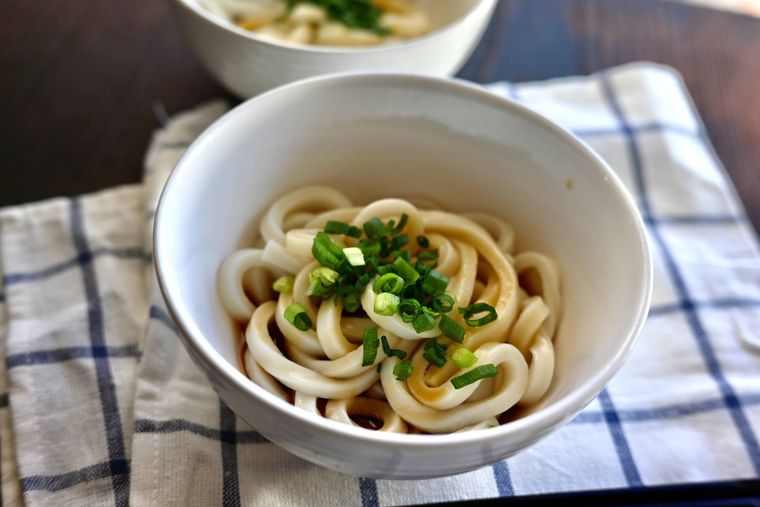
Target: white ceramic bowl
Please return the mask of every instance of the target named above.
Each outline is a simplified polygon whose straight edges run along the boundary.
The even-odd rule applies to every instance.
[[[378,46],[358,48],[290,44],[266,38],[240,28],[212,14],[193,0],[173,0],[173,5],[181,30],[204,67],[232,93],[245,98],[250,97],[269,89],[301,79],[323,74],[348,71],[391,71],[423,73],[439,76],[451,76],[461,68],[481,38],[498,0],[420,0],[419,4],[429,15],[435,30],[427,35],[406,41]]]
[[[652,269],[645,229],[630,197],[609,167],[582,142],[538,114],[468,83],[421,76],[392,74],[354,74],[314,78],[289,85],[244,102],[211,126],[187,151],[167,183],[158,208],[155,229],[155,256],[160,285],[186,347],[200,368],[204,370],[226,403],[264,436],[300,457],[336,470],[364,476],[407,479],[447,475],[474,469],[521,451],[564,423],[594,398],[622,365],[644,323],[650,300]],[[276,197],[291,189],[316,183],[333,185],[361,204],[380,197],[414,194],[428,196],[456,210],[478,210],[504,217],[515,226],[519,249],[534,249],[552,255],[560,264],[563,281],[563,313],[556,340],[556,376],[544,400],[521,418],[493,429],[445,435],[402,435],[368,431],[310,415],[273,396],[247,379],[237,368],[236,333],[219,300],[215,282],[218,268],[224,257],[246,243],[261,214]]]

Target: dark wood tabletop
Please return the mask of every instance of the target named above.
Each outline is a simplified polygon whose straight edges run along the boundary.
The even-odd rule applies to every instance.
[[[75,195],[141,179],[142,161],[151,132],[157,125],[154,109],[160,106],[171,114],[225,93],[205,74],[182,41],[170,15],[168,1],[134,0],[128,3],[97,0],[6,0],[0,22],[0,161],[0,206],[63,195]],[[590,72],[631,61],[648,60],[672,65],[683,74],[715,146],[741,196],[756,230],[760,227],[760,20],[663,0],[502,0],[479,51],[459,75],[478,82],[535,80]]]

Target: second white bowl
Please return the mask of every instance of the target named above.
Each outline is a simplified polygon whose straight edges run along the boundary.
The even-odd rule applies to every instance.
[[[194,0],[172,0],[180,28],[192,49],[203,65],[217,80],[233,93],[246,99],[271,88],[311,76],[346,71],[388,71],[415,72],[445,77],[453,75],[462,67],[481,38],[498,0],[426,0],[420,3],[430,14],[435,30],[429,34],[406,41],[371,47],[331,47],[285,43],[260,36],[219,18],[202,7]]]

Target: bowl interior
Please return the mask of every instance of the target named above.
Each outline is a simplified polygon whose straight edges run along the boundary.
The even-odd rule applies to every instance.
[[[647,310],[650,271],[646,241],[631,201],[614,175],[591,153],[570,136],[537,115],[475,87],[432,78],[391,75],[350,75],[340,77],[318,78],[270,92],[241,105],[213,126],[190,148],[173,175],[162,198],[156,230],[157,253],[164,289],[173,310],[200,348],[223,357],[236,370],[235,330],[220,304],[215,282],[219,264],[230,252],[249,243],[261,215],[274,198],[291,189],[310,184],[331,184],[359,203],[390,196],[426,196],[452,211],[476,210],[496,214],[514,224],[519,252],[530,248],[551,255],[559,262],[562,276],[563,315],[556,340],[556,376],[546,397],[533,411],[558,402],[609,369],[616,370]]]
[[[468,13],[478,4],[485,0],[416,0],[415,3],[428,16],[433,31],[444,27],[463,17]],[[220,12],[218,6],[220,0],[181,0],[187,4],[198,8],[203,12],[207,14],[214,12]],[[239,12],[244,14],[246,4],[243,2],[226,2],[233,11],[235,6],[239,6]],[[231,12],[229,9],[222,12]]]

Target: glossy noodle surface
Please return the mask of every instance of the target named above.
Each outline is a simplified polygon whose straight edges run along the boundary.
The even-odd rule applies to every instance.
[[[457,213],[419,208],[409,201],[389,197],[359,207],[335,189],[318,186],[298,189],[280,197],[268,210],[259,224],[260,237],[255,246],[231,253],[219,268],[218,285],[223,306],[241,327],[241,368],[252,381],[277,396],[314,415],[371,430],[405,433],[446,433],[495,427],[508,410],[537,403],[551,386],[554,370],[554,338],[561,312],[560,277],[555,261],[539,252],[515,251],[515,234],[509,223],[499,217],[478,213]]]

